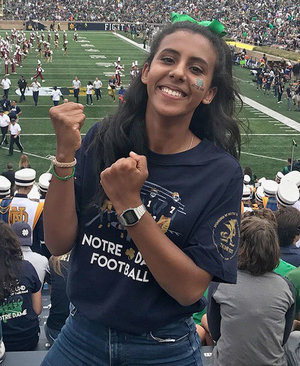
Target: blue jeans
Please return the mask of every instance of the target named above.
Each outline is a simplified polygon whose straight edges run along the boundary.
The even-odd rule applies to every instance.
[[[45,336],[46,334],[47,339],[51,346],[52,346],[54,342],[58,336],[60,332],[60,330],[53,329],[48,327],[46,322],[44,325]]]
[[[291,110],[292,108],[292,97],[287,97],[287,104],[288,110]]]
[[[89,104],[89,99],[92,105],[93,103],[93,101],[92,94],[87,94],[86,97],[86,104]]]
[[[170,324],[157,330],[141,335],[134,335],[117,331],[94,322],[90,321],[84,317],[75,309],[71,313],[67,321],[60,334],[47,354],[41,366],[143,366],[147,365],[164,366],[202,366],[200,347],[200,339],[196,331],[195,323],[192,318],[185,318]]]

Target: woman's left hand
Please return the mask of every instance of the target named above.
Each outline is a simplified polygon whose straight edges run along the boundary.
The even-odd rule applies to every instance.
[[[145,156],[139,155],[131,151],[128,158],[122,158],[118,160],[108,168],[103,171],[100,175],[100,181],[105,192],[115,209],[118,215],[128,208],[138,207],[142,203],[141,201],[140,192],[143,185],[148,176],[147,161]]]

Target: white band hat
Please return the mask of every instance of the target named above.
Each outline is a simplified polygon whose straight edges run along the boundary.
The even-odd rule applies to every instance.
[[[15,184],[19,186],[24,186],[24,187],[33,185],[34,182],[36,177],[36,172],[34,169],[28,168],[24,168],[26,169],[22,169],[15,172]]]

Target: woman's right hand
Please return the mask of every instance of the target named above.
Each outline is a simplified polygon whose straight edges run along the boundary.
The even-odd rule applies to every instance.
[[[53,124],[56,135],[57,142],[56,143],[56,154],[57,160],[62,162],[67,161],[68,162],[72,160],[74,156],[76,151],[80,148],[81,144],[81,137],[80,130],[85,120],[84,107],[83,105],[77,103],[69,102],[50,108],[49,114]]]

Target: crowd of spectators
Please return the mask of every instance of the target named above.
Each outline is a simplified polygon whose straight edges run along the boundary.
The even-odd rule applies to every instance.
[[[217,19],[225,25],[229,38],[236,40],[258,45],[272,45],[291,50],[295,50],[300,47],[300,14],[297,8],[297,0],[278,1],[268,0],[259,0],[258,2],[233,0],[207,0],[203,2],[195,0],[151,0],[147,1],[135,0],[88,0],[84,1],[78,0],[52,0],[45,2],[41,0],[8,0],[5,4],[3,19],[12,20],[34,20],[44,21],[48,20],[57,22],[64,21],[88,21],[134,23],[141,31],[148,23],[159,24],[170,22],[170,12],[186,13],[201,20]]]
[[[287,109],[290,110],[300,111],[300,60],[296,63],[293,64],[289,61],[283,59],[279,60],[269,60],[265,54],[260,58],[248,55],[246,50],[236,52],[232,48],[232,59],[234,64],[250,70],[249,76],[250,74],[254,83],[255,81],[257,90],[263,92],[264,94],[274,96],[276,99],[277,103],[282,103],[286,98],[287,102]]]

